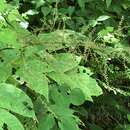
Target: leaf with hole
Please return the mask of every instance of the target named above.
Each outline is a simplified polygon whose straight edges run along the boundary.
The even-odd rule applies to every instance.
[[[88,100],[93,101],[92,98],[92,96],[98,96],[102,94],[102,90],[98,85],[95,79],[92,78],[88,75],[83,73],[83,74],[74,73],[68,74],[66,74],[53,72],[51,73],[49,73],[48,76],[55,81],[60,85],[68,86],[72,89],[77,88],[81,89],[85,96],[85,99]]]
[[[13,115],[7,111],[3,109],[0,108],[0,130],[24,130],[24,128],[19,120]]]
[[[33,59],[35,60],[29,60],[23,64],[19,70],[18,70],[16,75],[18,76],[27,83],[28,87],[33,90],[37,93],[41,94],[41,95],[45,96],[46,99],[48,99],[48,81],[47,77],[42,73],[44,73],[44,69],[47,70],[47,69],[43,67],[48,67],[43,63],[42,62],[42,61],[37,60]]]
[[[35,114],[33,109],[33,105],[31,100],[23,91],[19,89],[15,86],[10,84],[2,83],[0,85],[0,107],[3,108],[4,108],[11,111],[26,117],[30,117],[31,118],[36,119]],[[30,108],[32,109],[29,109]]]

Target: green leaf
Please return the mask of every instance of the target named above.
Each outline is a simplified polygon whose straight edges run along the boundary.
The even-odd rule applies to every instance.
[[[16,25],[14,24],[17,20],[18,18],[20,21],[24,21],[24,20],[20,14],[19,13],[18,9],[12,9],[9,13],[7,19],[8,17],[8,21],[11,23],[13,23],[13,26]]]
[[[11,76],[12,71],[12,67],[8,64],[1,62],[0,63],[0,72],[1,76],[0,79],[0,83],[4,82],[9,78],[7,77]],[[3,60],[2,58],[1,60]]]
[[[110,5],[111,5],[112,1],[113,0],[106,0],[106,4],[108,9]]]
[[[114,31],[114,27],[108,26],[107,25],[106,30],[109,32],[113,32]]]
[[[16,49],[11,48],[5,45],[6,46],[0,47],[1,51],[0,52],[0,56],[3,61],[1,61],[1,65],[2,63],[6,65],[6,64],[11,65],[15,64],[16,60],[20,58],[19,55],[19,51]]]
[[[79,44],[83,44],[87,42],[86,41],[87,37],[81,34],[71,30],[56,30],[56,31],[48,33],[39,34],[38,37],[41,42],[41,43],[45,43],[42,45],[45,46],[46,49],[50,51],[52,51],[59,50],[63,48],[71,46],[69,47],[71,47],[75,46]]]
[[[62,130],[80,130],[78,126],[76,121],[72,118],[69,118],[69,120],[66,118],[62,118],[61,121],[58,122],[59,128]]]
[[[75,105],[80,105],[84,103],[85,99],[84,93],[80,90],[82,89],[76,88],[74,90],[73,88],[70,95],[71,103]]]
[[[70,109],[69,107],[71,102],[69,96],[65,95],[57,90],[56,88],[53,88],[51,92],[51,96],[53,101],[53,105],[50,105],[49,108],[53,114],[58,120],[58,124],[60,129],[63,130],[79,130],[79,129],[78,125],[80,121],[79,118],[74,115],[73,116],[74,110]]]
[[[44,15],[45,16],[46,16],[51,12],[51,8],[49,7],[42,7],[41,10]]]
[[[127,114],[127,118],[130,123],[130,114]]]
[[[38,8],[44,5],[45,4],[45,0],[37,0],[36,3],[36,8]]]
[[[3,109],[0,108],[0,129],[3,130],[7,130],[5,129],[12,130],[24,130],[24,128],[20,122],[17,118],[7,111]],[[7,129],[6,127],[7,125]]]
[[[21,65],[21,68],[17,71],[17,75],[21,78],[27,83],[28,87],[29,87],[36,92],[46,97],[47,100],[48,98],[48,81],[46,77],[43,73],[44,73],[44,69],[47,70],[47,69],[43,67],[47,67],[46,65],[42,63],[42,61],[37,60],[33,59],[35,60],[30,60],[26,62],[25,61],[25,65],[24,63],[22,67]]]
[[[96,20],[90,20],[89,23],[90,26],[95,27],[98,23],[98,21]]]
[[[67,12],[69,13],[69,17],[70,16],[74,13],[75,9],[75,7],[74,6],[70,6],[67,8]]]
[[[38,126],[38,130],[48,130],[52,129],[55,124],[55,120],[52,114],[46,114],[46,116],[45,114],[39,122]]]
[[[79,73],[83,74],[81,73],[84,73],[91,76],[93,73],[93,71],[92,73],[90,69],[83,66],[80,66],[78,67]]]
[[[35,114],[33,110],[33,105],[31,99],[21,90],[10,84],[2,83],[0,85],[0,107],[3,108],[10,110],[21,115],[26,117],[30,117],[35,119]]]
[[[6,1],[4,0],[0,0],[0,12],[3,12],[5,10],[6,6]]]
[[[111,16],[103,15],[99,17],[98,16],[97,21],[104,21],[110,18],[110,17]]]
[[[10,75],[11,77],[12,71],[12,65],[14,65],[15,64],[17,59],[19,58],[17,54],[17,50],[11,49],[4,49],[9,47],[5,46],[2,46],[4,47],[0,47],[1,50],[4,50],[2,51],[0,51],[0,75],[1,73],[0,83],[5,82],[9,77]]]
[[[83,73],[83,74],[74,73],[70,74],[67,75],[67,74],[52,72],[53,73],[49,73],[48,76],[52,79],[56,81],[59,85],[63,85],[68,86],[72,89],[77,88],[81,89],[85,96],[85,99],[88,100],[92,101],[92,97],[90,96],[98,96],[102,94],[102,90],[98,85],[95,79],[92,78],[88,75]]]
[[[98,85],[95,79],[91,78],[89,75],[83,74],[78,74],[76,75],[72,75],[71,77],[72,81],[75,81],[76,86],[71,86],[71,88],[80,88],[83,92],[85,96],[86,100],[88,100],[92,101],[92,97],[90,96],[98,96],[102,94],[102,90],[101,89]]]
[[[62,108],[69,108],[70,100],[67,94],[66,96],[61,93],[56,90],[58,89],[52,89],[51,93],[51,97],[53,101],[54,101],[56,105]],[[59,107],[59,111],[60,113],[60,109]],[[54,108],[56,107],[55,105]],[[61,104],[61,102],[62,102],[62,103]]]
[[[13,0],[9,3],[12,5],[18,7],[19,6],[19,2],[21,2],[17,0]]]
[[[19,47],[20,47],[20,45],[17,41],[17,33],[14,31],[10,29],[4,29],[0,31],[0,44],[4,44],[9,45],[12,47],[16,47],[14,48]],[[8,35],[7,36],[7,34],[8,34]]]
[[[85,7],[85,0],[78,0],[78,3],[81,9],[84,9]]]
[[[50,62],[50,66],[52,66],[53,67],[55,71],[61,72],[65,72],[70,70],[76,67],[77,67],[81,60],[81,57],[79,57],[70,53],[62,53],[54,55],[55,60],[54,58],[54,60]]]

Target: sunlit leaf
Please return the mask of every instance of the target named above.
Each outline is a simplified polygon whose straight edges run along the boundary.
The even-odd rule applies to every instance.
[[[85,74],[74,74],[76,73],[69,75],[68,75],[61,73],[57,73],[51,72],[53,73],[49,73],[48,76],[54,80],[60,85],[66,85],[70,87],[72,89],[77,88],[81,89],[85,96],[85,99],[88,100],[92,101],[92,97],[90,96],[98,96],[102,94],[102,90],[101,89],[98,85],[95,79],[91,78],[89,75]]]
[[[110,17],[111,16],[103,15],[99,17],[98,16],[97,21],[104,21],[110,18]]]
[[[20,77],[27,83],[28,87],[29,87],[36,92],[44,96],[48,99],[48,81],[45,75],[43,73],[45,68],[46,71],[48,69],[43,67],[47,67],[45,64],[38,60],[30,60],[27,62],[18,70],[17,75]]]
[[[0,0],[0,12],[3,12],[5,10],[6,6],[6,1],[4,0]]]
[[[24,130],[24,128],[19,120],[13,115],[7,111],[3,109],[0,108],[0,130]]]
[[[2,108],[6,108],[4,109],[10,110],[21,115],[26,117],[30,117],[35,119],[35,114],[33,109],[33,105],[31,100],[23,91],[12,85],[11,84],[1,83],[0,86],[0,107]]]

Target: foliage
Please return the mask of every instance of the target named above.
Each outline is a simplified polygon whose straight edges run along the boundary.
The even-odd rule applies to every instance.
[[[1,130],[44,130],[79,130],[83,129],[94,130],[110,129],[109,130],[129,129],[130,116],[129,105],[129,99],[130,93],[129,89],[130,81],[130,57],[128,41],[129,39],[129,17],[127,17],[129,10],[130,2],[127,0],[121,1],[111,0],[37,0],[18,0],[0,0],[0,82],[0,95],[1,99],[0,104],[0,126]]]

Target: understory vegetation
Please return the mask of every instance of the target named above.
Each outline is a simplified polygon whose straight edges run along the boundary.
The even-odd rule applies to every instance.
[[[0,0],[0,130],[130,130],[130,14],[130,0]]]

